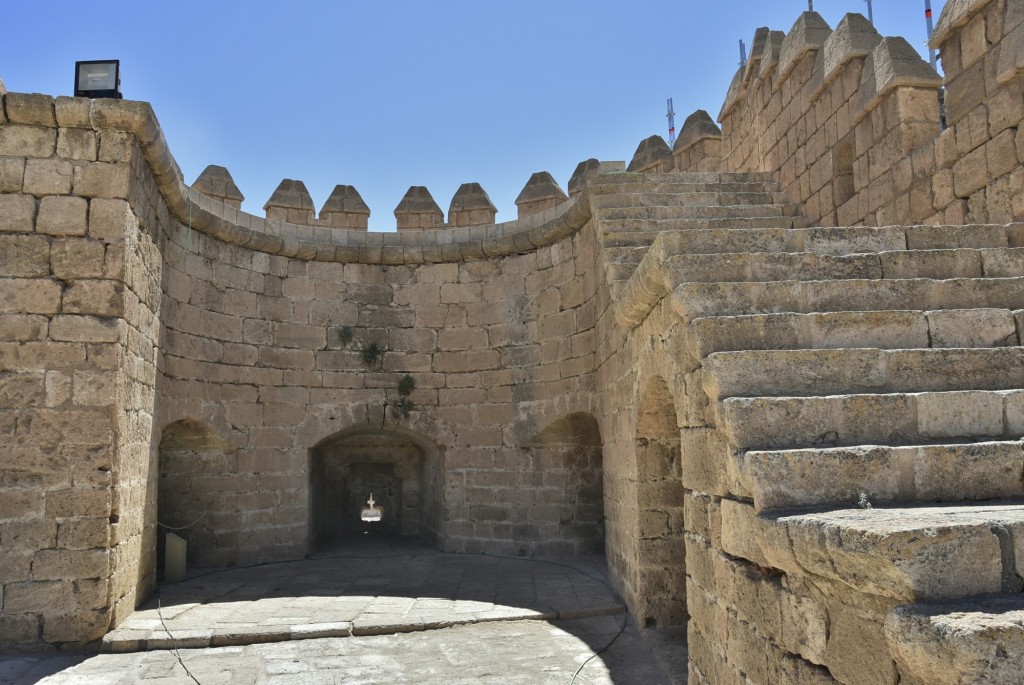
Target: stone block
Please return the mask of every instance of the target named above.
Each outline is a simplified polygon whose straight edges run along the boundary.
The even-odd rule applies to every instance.
[[[0,233],[0,254],[4,255],[0,262],[0,277],[12,277],[31,278],[48,277],[50,273],[50,242],[46,237],[35,235],[10,235]]]
[[[985,145],[985,154],[988,165],[988,179],[995,179],[1008,174],[1018,166],[1018,161],[1015,141],[1016,131],[1012,129],[1007,129],[997,135]],[[1024,103],[1024,96],[1020,100]]]
[[[872,611],[871,602],[862,607],[852,606],[833,600],[829,606],[829,633],[824,662],[833,676],[850,685],[890,685],[897,682],[897,676],[883,631],[878,629],[884,620],[885,613]]]
[[[120,322],[116,319],[102,319],[91,316],[61,315],[53,318],[50,325],[50,335],[53,340],[60,341],[96,343],[116,342],[120,340],[121,332]]]
[[[64,295],[62,311],[68,314],[85,314],[102,317],[122,316],[124,313],[123,284],[119,282],[106,280],[81,280],[70,283]]]
[[[36,552],[33,561],[33,577],[38,580],[68,580],[106,577],[108,571],[108,566],[110,559],[110,551],[105,549],[84,550],[57,550],[40,550]]]
[[[20,125],[5,125],[0,128],[0,156],[31,157],[49,157],[55,153],[57,129]]]
[[[25,159],[20,157],[0,157],[0,193],[20,193],[23,188],[23,184],[25,165]]]
[[[24,192],[38,196],[51,195],[60,195],[70,193],[72,184],[72,164],[68,161],[60,158],[34,159],[29,158],[25,164],[23,184]]]
[[[0,278],[0,312],[7,312],[17,314],[55,314],[60,310],[61,294],[61,286],[57,282],[47,279]]]
[[[73,189],[75,194],[82,197],[95,198],[118,198],[123,199],[128,197],[131,180],[131,168],[129,164],[125,163],[92,162],[74,168]]]
[[[0,232],[11,232],[28,233],[33,231],[35,227],[36,199],[29,195],[4,194],[0,196]]]
[[[986,147],[980,147],[966,154],[953,165],[954,190],[957,197],[967,197],[985,186],[989,180],[987,153]]]
[[[56,581],[33,581],[9,584],[4,587],[4,612],[8,614],[38,613],[45,614],[51,614],[55,612],[66,612],[75,608],[74,587],[70,581],[54,580]]]
[[[999,309],[976,309],[974,310],[946,310],[927,312],[927,318],[931,343],[931,347],[940,348],[1002,347],[1016,344],[1016,328],[1014,318],[1010,311]]]
[[[1018,391],[1003,392],[1005,417],[1006,423],[1005,430],[1008,435],[1024,435],[1024,391]],[[1017,556],[1018,564],[1024,565],[1024,557]],[[1024,537],[1022,537],[1019,542],[1024,546]]]
[[[83,198],[71,196],[47,196],[40,201],[36,228],[37,232],[57,236],[81,236],[86,234],[87,222],[88,202]]]
[[[78,238],[67,238],[54,242],[50,252],[52,273],[56,278],[67,280],[90,278],[102,278],[105,274],[106,252],[106,246],[101,241]]]
[[[921,436],[933,439],[997,436],[1003,434],[1003,404],[1001,396],[996,393],[969,391],[958,391],[941,393],[924,393],[916,398],[918,425],[918,431]]]
[[[18,341],[41,340],[45,337],[48,325],[48,320],[45,316],[21,314],[5,314],[0,316],[0,341]]]
[[[89,202],[89,237],[114,242],[119,242],[124,239],[126,232],[137,227],[137,222],[127,202],[120,199],[94,198]]]
[[[54,127],[56,123],[54,112],[54,100],[51,96],[40,94],[8,93],[5,98],[6,111],[8,120],[13,124],[23,124],[50,127]]]
[[[91,108],[91,103],[90,99],[82,97],[77,98],[65,96],[57,96],[54,105],[57,125],[61,127],[92,128],[90,112]]]
[[[973,601],[943,604],[899,606],[892,610],[885,622],[885,636],[902,677],[900,682],[941,683],[1013,683],[1019,680],[1021,661],[1024,657],[1024,633],[1019,629],[1024,617],[1024,608],[1018,596],[1008,595]]]
[[[57,155],[62,158],[70,160],[97,161],[98,155],[98,143],[95,131],[78,128],[62,128],[58,130],[57,145]]]

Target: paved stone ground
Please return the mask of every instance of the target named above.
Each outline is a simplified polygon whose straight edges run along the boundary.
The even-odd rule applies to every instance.
[[[159,615],[154,600],[105,638],[102,655],[17,655],[0,659],[0,683],[16,685],[196,684],[175,658],[164,624],[170,629],[185,665],[202,685],[262,683],[315,685],[321,683],[554,683],[568,685],[580,664],[612,642],[610,649],[588,662],[575,683],[674,685],[685,682],[685,648],[675,636],[656,635],[653,641],[642,640],[605,580],[601,557],[541,560],[442,554],[426,548],[372,543],[310,560],[201,574],[179,584],[161,586]]]

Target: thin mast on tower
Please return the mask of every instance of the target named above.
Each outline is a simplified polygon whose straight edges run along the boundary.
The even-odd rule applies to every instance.
[[[931,0],[925,0],[925,14],[929,47],[930,62],[933,69],[937,70],[936,50],[931,46],[931,39],[933,32],[933,16],[931,4]]]
[[[669,148],[674,147],[676,136],[676,132],[674,118],[675,113],[673,106],[673,99],[669,98],[667,101],[667,115],[669,126]]]

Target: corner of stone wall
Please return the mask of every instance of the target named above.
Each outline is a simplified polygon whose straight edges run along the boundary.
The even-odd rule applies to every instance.
[[[0,408],[20,418],[12,445],[18,466],[0,486],[0,526],[3,538],[4,571],[0,580],[4,602],[0,618],[0,644],[17,646],[56,645],[73,648],[97,640],[145,595],[155,576],[147,538],[153,530],[148,500],[160,288],[160,257],[153,240],[156,186],[142,159],[140,135],[151,143],[163,137],[147,104],[6,93],[0,143],[0,273],[0,357],[5,358],[2,384],[17,391],[0,393]],[[154,216],[135,213],[142,206],[153,208]],[[163,171],[176,169],[170,161]]]
[[[805,13],[781,40],[776,32],[758,28],[748,63],[737,72],[720,113],[722,170],[773,172],[785,193],[812,222],[828,225],[935,223],[1004,223],[1024,218],[1024,137],[1019,133],[1024,115],[1024,19],[1017,3],[986,0],[962,0],[948,3],[934,34],[934,46],[940,49],[946,75],[944,92],[940,77],[903,38],[882,38],[862,15],[847,14],[833,32],[816,13]],[[944,101],[949,130],[941,132],[940,94]]]
[[[939,50],[945,75],[945,112],[948,127],[936,145],[935,205],[947,223],[1005,223],[1024,219],[1024,103],[1024,10],[1019,2],[1002,2],[990,0],[955,0],[948,3],[936,27],[932,45]]]

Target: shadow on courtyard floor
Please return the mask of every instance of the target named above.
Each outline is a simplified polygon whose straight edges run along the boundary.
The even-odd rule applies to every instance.
[[[441,553],[420,543],[362,538],[325,550],[310,559],[235,569],[192,570],[186,582],[161,584],[156,595],[104,639],[104,651],[116,653],[94,658],[76,670],[81,677],[132,663],[136,672],[164,673],[155,664],[173,668],[167,655],[172,646],[200,665],[225,649],[245,648],[251,657],[245,664],[272,663],[279,669],[281,648],[302,652],[296,641],[345,637],[350,653],[355,645],[383,639],[378,651],[421,634],[423,640],[443,637],[464,640],[469,660],[499,658],[492,650],[514,650],[502,657],[510,666],[498,670],[499,682],[541,682],[531,668],[547,674],[542,681],[568,685],[574,669],[596,653],[575,682],[662,685],[685,680],[685,647],[681,633],[661,633],[648,642],[642,641],[607,579],[603,556],[539,559]],[[235,670],[231,682],[289,682],[271,675],[246,674]],[[379,682],[359,679],[346,671],[345,682]],[[59,675],[43,682],[72,683]],[[487,647],[471,649],[476,639]],[[526,679],[516,678],[516,663]],[[111,683],[147,681],[112,679]]]

